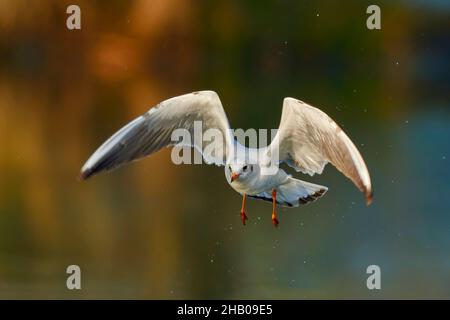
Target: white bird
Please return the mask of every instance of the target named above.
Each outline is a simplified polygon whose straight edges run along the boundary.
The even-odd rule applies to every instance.
[[[259,149],[247,148],[234,139],[224,110],[218,95],[213,91],[201,91],[175,97],[162,102],[123,127],[98,148],[81,169],[81,178],[86,179],[104,170],[110,170],[126,163],[149,155],[167,146],[179,145],[170,138],[174,129],[183,128],[194,134],[194,121],[202,121],[203,131],[213,128],[221,132],[225,141],[214,140],[200,144],[195,140],[187,145],[200,151],[206,163],[225,166],[225,176],[231,187],[243,196],[241,212],[241,219],[244,226],[247,219],[245,211],[245,201],[247,196],[272,202],[272,222],[275,226],[279,224],[275,210],[276,205],[294,207],[314,201],[325,194],[328,188],[293,178],[282,169],[278,167],[279,163],[284,162],[297,170],[310,175],[321,174],[328,161],[353,182],[365,196],[367,205],[372,202],[372,190],[370,177],[365,162],[356,147],[340,127],[324,112],[299,100],[291,98],[284,98],[281,120],[278,131],[270,145]],[[275,153],[279,154],[275,173],[268,174],[271,158]],[[244,152],[231,152],[236,150]]]

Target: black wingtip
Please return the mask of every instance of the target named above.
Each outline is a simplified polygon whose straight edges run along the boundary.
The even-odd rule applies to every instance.
[[[366,199],[366,206],[370,206],[372,204],[373,200],[373,192],[371,191],[368,192],[367,191],[365,195]]]
[[[94,170],[88,169],[86,170],[82,170],[79,174],[78,179],[79,181],[83,181],[86,180],[92,176],[94,172],[92,171]]]

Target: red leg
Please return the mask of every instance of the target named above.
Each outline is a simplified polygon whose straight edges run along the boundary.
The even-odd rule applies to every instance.
[[[246,195],[244,192],[242,202],[241,215],[242,224],[245,225],[245,221],[249,219],[248,218],[245,213],[245,205]]]
[[[275,188],[272,192],[273,207],[272,214],[272,224],[276,227],[278,227],[279,222],[277,218],[275,210],[276,206],[276,192]]]

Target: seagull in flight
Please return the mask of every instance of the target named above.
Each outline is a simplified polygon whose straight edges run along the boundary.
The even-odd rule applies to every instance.
[[[224,166],[226,180],[232,188],[242,195],[241,220],[244,225],[247,219],[245,208],[246,196],[272,202],[272,224],[277,227],[279,223],[276,212],[276,206],[295,207],[315,201],[327,192],[327,187],[296,179],[279,167],[282,162],[307,175],[321,174],[326,164],[330,163],[354,183],[365,196],[366,204],[370,205],[373,196],[369,172],[361,155],[350,139],[338,125],[324,112],[302,101],[289,97],[284,99],[280,125],[275,137],[268,146],[260,148],[248,148],[242,145],[234,138],[226,115],[218,95],[213,91],[199,91],[171,98],[162,102],[120,129],[97,149],[82,167],[80,177],[84,180],[103,171],[108,171],[130,162],[152,154],[165,147],[174,146],[193,147],[201,153],[204,161],[208,164]],[[172,133],[175,129],[182,128],[194,135],[195,121],[201,121],[203,133],[209,129],[219,130],[224,140],[216,139],[201,143],[195,140],[183,144],[172,140]],[[269,171],[275,165],[270,161],[276,153],[276,170]]]

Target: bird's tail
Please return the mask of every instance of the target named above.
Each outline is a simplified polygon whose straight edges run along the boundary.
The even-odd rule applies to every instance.
[[[277,187],[277,199],[281,204],[286,205],[292,207],[296,207],[302,204],[306,204],[312,202],[316,200],[325,194],[328,189],[327,187],[292,178],[289,178],[285,183]]]
[[[292,178],[291,176],[286,182],[278,186],[276,189],[277,192],[276,197],[277,204],[284,206],[291,207],[296,207],[302,204],[306,204],[316,200],[325,194],[328,189],[327,187]],[[268,190],[258,195],[248,195],[251,197],[263,200],[272,202],[272,190]]]

